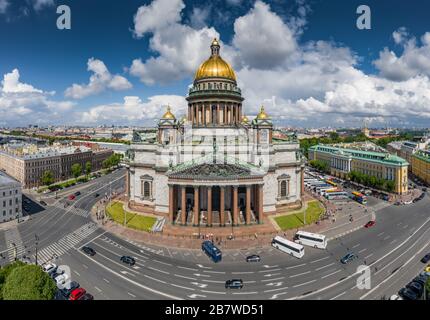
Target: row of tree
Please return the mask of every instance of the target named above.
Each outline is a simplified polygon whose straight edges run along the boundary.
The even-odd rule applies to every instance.
[[[388,180],[369,175],[356,171],[352,171],[348,173],[348,177],[350,180],[366,186],[371,187],[376,189],[385,190],[389,192],[394,192],[395,188],[395,182],[391,180]]]
[[[0,300],[50,300],[54,299],[57,288],[53,279],[48,274],[44,272],[40,266],[32,265],[28,265],[22,262],[18,261],[1,268],[0,269]]]
[[[330,167],[327,163],[327,162],[319,160],[311,160],[309,163],[312,167],[320,171],[328,173],[330,172]]]
[[[90,161],[86,161],[84,169],[80,163],[76,163],[72,165],[71,170],[72,175],[76,179],[84,174],[88,177],[92,171],[92,164]],[[102,166],[105,170],[113,167],[118,166],[123,156],[124,155],[118,154],[112,154],[111,156],[103,161]],[[47,170],[42,174],[41,181],[42,184],[48,186],[52,185],[55,181],[54,173],[50,170]]]

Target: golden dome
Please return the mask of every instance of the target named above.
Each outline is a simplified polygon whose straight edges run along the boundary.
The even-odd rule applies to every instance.
[[[267,119],[269,118],[264,109],[264,106],[261,106],[259,114],[257,115],[257,119],[262,120]]]
[[[172,112],[171,113],[171,108],[169,104],[167,107],[167,111],[165,113],[162,117],[162,119],[171,119],[175,120],[176,119]]]
[[[242,115],[242,119],[241,122],[245,124],[248,124],[249,120],[247,116],[245,114],[243,117]]]
[[[211,51],[212,53],[210,58],[200,65],[195,75],[195,80],[198,80],[206,78],[226,78],[231,80],[236,81],[236,76],[234,71],[230,64],[225,61],[220,57],[219,53],[220,45],[217,39],[214,39],[211,45]]]

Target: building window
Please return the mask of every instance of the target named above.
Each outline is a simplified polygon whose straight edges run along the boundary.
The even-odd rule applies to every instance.
[[[153,179],[151,176],[147,175],[144,175],[140,177],[141,181],[141,197],[144,199],[142,200],[147,200],[152,201],[152,189]]]
[[[278,199],[280,200],[288,198],[290,192],[289,187],[291,177],[287,174],[282,174],[282,175],[278,177]]]
[[[282,197],[286,197],[287,195],[287,183],[285,180],[281,182],[280,196]]]

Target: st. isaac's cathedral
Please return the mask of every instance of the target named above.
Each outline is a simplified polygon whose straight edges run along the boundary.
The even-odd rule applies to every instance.
[[[234,70],[220,55],[220,44],[215,38],[210,46],[211,52],[209,59],[202,63],[195,74],[194,83],[189,87],[187,115],[179,119],[173,114],[170,105],[159,121],[156,135],[151,140],[136,134],[130,149],[130,156],[126,186],[129,205],[133,210],[157,215],[166,218],[167,223],[183,226],[212,226],[216,227],[249,225],[263,223],[265,215],[280,213],[290,208],[300,207],[303,193],[303,184],[304,164],[296,137],[280,137],[274,129],[271,118],[262,106],[259,112],[251,121],[245,114],[243,106],[244,98],[237,84]]]

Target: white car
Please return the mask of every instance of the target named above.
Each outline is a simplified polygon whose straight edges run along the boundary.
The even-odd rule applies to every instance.
[[[49,274],[50,273],[51,273],[57,269],[57,265],[56,265],[52,263],[44,265],[42,269],[43,269],[43,271]]]
[[[402,300],[404,299],[399,296],[395,294],[391,296],[390,296],[389,300]]]
[[[68,273],[64,273],[60,275],[55,278],[56,284],[59,285],[64,285],[69,278],[70,277],[66,274]]]

